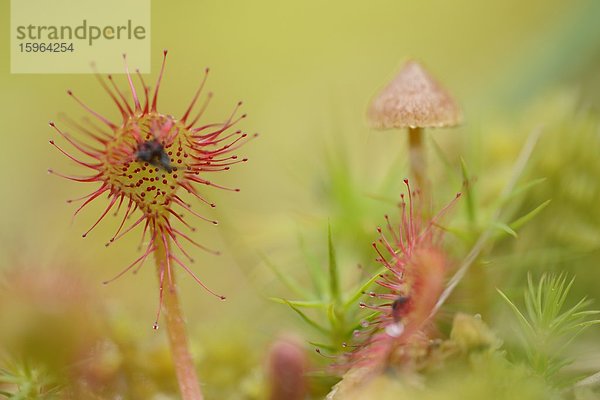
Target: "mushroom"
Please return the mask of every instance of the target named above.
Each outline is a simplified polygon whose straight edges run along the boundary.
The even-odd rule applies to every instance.
[[[434,127],[451,127],[460,124],[462,117],[462,112],[452,96],[417,62],[413,60],[408,60],[396,76],[372,101],[368,110],[368,118],[371,125],[377,129],[408,128],[409,142],[410,169],[418,187],[424,192],[426,182],[426,165],[423,147],[423,128]]]

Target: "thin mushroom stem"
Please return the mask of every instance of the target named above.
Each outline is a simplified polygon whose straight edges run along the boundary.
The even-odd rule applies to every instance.
[[[427,172],[426,173],[427,168],[424,149],[423,146],[423,129],[419,127],[408,127],[409,139],[409,150],[410,170],[416,183],[416,187],[420,190],[422,194],[426,192]]]

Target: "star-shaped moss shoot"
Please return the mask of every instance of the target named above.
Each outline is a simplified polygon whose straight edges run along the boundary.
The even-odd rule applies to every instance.
[[[99,82],[121,114],[121,121],[112,121],[89,107],[69,90],[68,94],[87,111],[95,122],[89,121],[85,124],[71,123],[78,132],[74,136],[59,128],[51,121],[50,125],[80,154],[75,156],[64,150],[51,139],[50,143],[70,159],[91,172],[88,176],[67,176],[49,169],[49,172],[77,182],[96,184],[95,191],[77,200],[83,202],[75,214],[95,200],[104,197],[108,198],[106,207],[98,219],[83,236],[87,235],[109,212],[122,210],[122,218],[116,232],[107,245],[138,227],[142,232],[142,240],[148,240],[148,245],[139,257],[108,283],[131,270],[138,271],[150,254],[155,254],[160,290],[158,311],[154,328],[157,329],[165,291],[168,326],[177,313],[172,306],[172,301],[178,309],[174,280],[174,265],[179,266],[208,291],[221,299],[225,298],[210,291],[173,250],[172,243],[186,258],[191,259],[184,246],[184,241],[214,253],[192,239],[185,229],[195,231],[181,213],[186,212],[214,224],[218,224],[196,211],[180,196],[182,191],[190,194],[209,207],[215,207],[198,188],[210,186],[226,190],[239,191],[221,186],[212,181],[213,174],[228,170],[232,165],[245,162],[247,158],[239,158],[234,152],[251,137],[233,127],[247,115],[237,115],[241,102],[237,104],[233,112],[224,122],[210,123],[201,122],[203,114],[213,95],[209,92],[200,106],[195,107],[203,91],[209,71],[205,70],[202,80],[189,105],[179,118],[157,110],[159,90],[164,71],[167,51],[164,51],[163,61],[153,93],[137,70],[138,90],[124,56],[126,76],[130,93],[122,92],[109,74],[107,81],[97,74]],[[181,339],[168,328],[171,342]],[[167,283],[169,290],[163,291]]]

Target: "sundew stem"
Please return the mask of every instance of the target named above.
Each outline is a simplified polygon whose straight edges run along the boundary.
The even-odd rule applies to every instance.
[[[179,302],[175,280],[174,271],[169,271],[169,266],[167,256],[166,245],[170,252],[170,239],[163,241],[160,237],[154,240],[156,248],[155,253],[156,269],[157,271],[162,299],[162,304],[165,316],[167,333],[174,366],[181,394],[182,400],[202,400],[203,398],[193,360],[188,347],[188,340],[186,331],[185,322]],[[158,328],[157,324],[154,328]]]

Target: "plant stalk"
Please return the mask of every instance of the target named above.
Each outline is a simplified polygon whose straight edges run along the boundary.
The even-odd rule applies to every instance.
[[[189,349],[184,317],[179,302],[175,280],[175,270],[171,271],[170,278],[167,269],[167,262],[165,245],[162,241],[162,238],[156,238],[155,243],[156,248],[155,253],[156,268],[159,280],[159,284],[162,279],[164,285],[163,298],[163,312],[165,317],[167,333],[174,366],[181,394],[182,400],[202,400],[203,396],[200,388],[199,381],[193,361]],[[168,250],[170,251],[170,240],[167,239]]]
[[[409,139],[409,150],[410,170],[416,183],[416,188],[420,190],[422,194],[426,193],[427,175],[426,171],[427,167],[423,145],[423,129],[419,127],[408,127]]]

